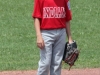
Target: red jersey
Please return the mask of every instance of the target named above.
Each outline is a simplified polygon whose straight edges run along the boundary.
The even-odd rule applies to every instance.
[[[40,29],[54,29],[65,28],[66,26],[66,22],[70,20],[71,20],[71,16],[70,7],[69,0],[35,0],[34,13],[33,11],[32,17],[35,18],[39,18],[40,20]]]

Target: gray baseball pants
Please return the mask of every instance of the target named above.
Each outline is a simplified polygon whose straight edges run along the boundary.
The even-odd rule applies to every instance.
[[[44,40],[45,46],[45,48],[41,50],[40,51],[40,58],[38,70],[37,75],[48,75],[50,72],[50,75],[61,75],[61,63],[62,59],[65,46],[66,40],[66,30],[64,29],[56,29],[54,30],[41,30],[42,36]]]

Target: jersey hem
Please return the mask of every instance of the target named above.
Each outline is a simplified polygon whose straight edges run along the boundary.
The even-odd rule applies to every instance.
[[[60,29],[67,28],[65,27],[60,27],[58,28],[39,28],[42,30],[49,30]]]

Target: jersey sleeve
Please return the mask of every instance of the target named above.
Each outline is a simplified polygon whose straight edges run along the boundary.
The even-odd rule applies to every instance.
[[[72,15],[70,5],[70,1],[68,0],[66,0],[66,21],[68,21],[72,20]]]
[[[32,15],[33,18],[42,18],[42,14],[41,10],[42,8],[40,4],[40,1],[38,0],[33,0],[35,1],[34,4],[34,9]]]

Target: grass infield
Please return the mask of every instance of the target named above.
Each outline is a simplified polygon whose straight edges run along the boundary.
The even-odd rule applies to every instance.
[[[37,69],[38,65],[39,55],[39,51],[35,44],[36,42],[35,29],[34,31],[33,21],[32,17],[31,17],[33,9],[33,0],[26,0],[28,1],[22,0],[0,0],[0,71],[5,70],[26,70]],[[80,50],[80,56],[77,62],[76,63],[75,62],[76,66],[72,68],[96,68],[100,67],[100,45],[99,41],[100,37],[99,31],[100,33],[100,7],[99,9],[100,0],[71,0],[71,7],[73,16],[73,20],[71,22],[71,27],[73,39],[75,39],[78,45],[78,47]],[[65,64],[64,63],[63,68],[65,68],[68,66]]]

